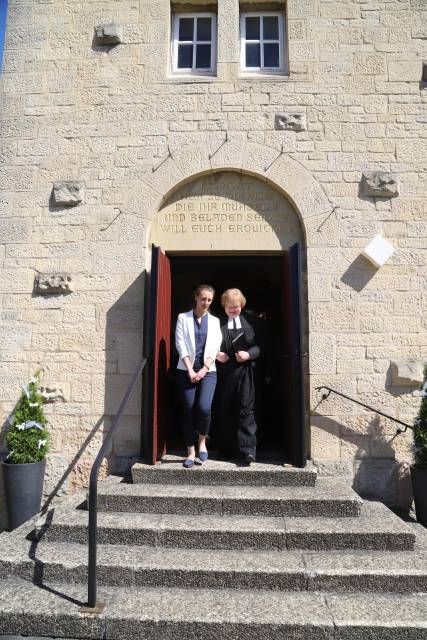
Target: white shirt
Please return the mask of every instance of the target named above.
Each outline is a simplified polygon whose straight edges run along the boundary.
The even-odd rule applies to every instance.
[[[229,318],[228,321],[228,329],[233,329],[234,327],[234,319],[236,323],[236,329],[241,329],[242,327],[240,317],[240,315],[234,318]]]
[[[187,312],[179,314],[177,321],[175,339],[176,347],[179,355],[179,359],[177,369],[187,370],[182,359],[188,355],[192,366],[194,364],[195,356],[195,339],[194,312],[191,310]],[[208,313],[208,329],[206,343],[204,353],[204,362],[208,357],[212,358],[212,364],[208,371],[216,371],[215,361],[217,353],[219,352],[222,340],[222,336],[219,318],[213,316]]]

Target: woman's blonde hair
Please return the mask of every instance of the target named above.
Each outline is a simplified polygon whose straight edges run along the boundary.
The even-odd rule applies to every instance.
[[[236,288],[232,288],[226,290],[221,297],[221,303],[224,308],[227,304],[228,306],[230,302],[237,302],[239,306],[243,309],[246,304],[246,298],[240,290]]]

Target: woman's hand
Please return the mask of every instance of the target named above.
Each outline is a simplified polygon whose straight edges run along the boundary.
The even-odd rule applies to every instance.
[[[225,363],[229,360],[229,356],[224,352],[220,352],[222,351],[218,352],[216,358],[219,362],[224,363]]]
[[[204,366],[196,373],[196,377],[194,381],[195,382],[197,382],[203,379],[208,371],[207,367],[205,366]]]
[[[195,370],[191,368],[187,371],[189,379],[192,383],[196,383],[198,374],[194,371]]]
[[[248,361],[250,358],[250,354],[246,351],[239,351],[235,353],[236,357],[236,360],[240,363]]]

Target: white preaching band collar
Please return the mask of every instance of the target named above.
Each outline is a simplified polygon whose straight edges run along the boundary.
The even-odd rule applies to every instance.
[[[232,329],[235,328],[239,329],[242,328],[240,317],[241,316],[237,316],[237,317],[228,319],[228,329]],[[234,319],[236,324],[234,326]]]

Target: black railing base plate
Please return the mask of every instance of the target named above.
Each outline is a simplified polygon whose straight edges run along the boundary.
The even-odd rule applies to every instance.
[[[79,612],[83,614],[90,614],[97,615],[101,613],[102,613],[106,606],[106,604],[104,603],[99,603],[94,606],[96,607],[91,607],[87,605],[82,606],[79,608]]]

